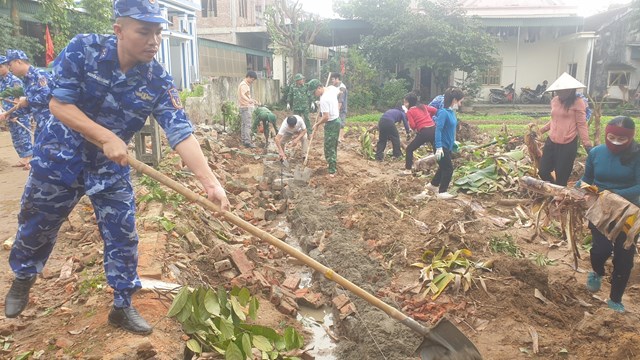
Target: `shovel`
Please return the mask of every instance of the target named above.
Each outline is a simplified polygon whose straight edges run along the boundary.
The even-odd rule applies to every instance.
[[[458,328],[445,318],[441,320],[432,328],[428,328],[377,298],[320,263],[270,234],[252,225],[229,211],[221,211],[218,206],[204,197],[199,195],[160,172],[129,155],[128,160],[131,167],[165,185],[182,195],[189,200],[197,203],[206,209],[216,213],[227,221],[243,229],[249,233],[272,245],[324,275],[329,280],[333,281],[369,303],[424,337],[423,341],[417,351],[422,360],[482,360],[481,355],[475,346]]]

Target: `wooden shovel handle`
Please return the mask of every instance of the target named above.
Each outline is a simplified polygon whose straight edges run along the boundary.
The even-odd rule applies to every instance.
[[[306,166],[308,161],[308,157],[311,147],[312,142],[316,131],[313,131],[309,140],[309,145],[308,143],[307,151],[304,158],[303,166]],[[316,109],[318,113],[316,117],[316,119],[313,125],[318,122],[319,116],[320,118],[321,113],[320,108]],[[331,72],[329,72],[325,85],[325,87],[327,87],[329,83],[331,76]]]
[[[144,174],[167,186],[191,201],[197,203],[206,209],[218,214],[227,221],[243,229],[253,235],[283,251],[289,255],[301,261],[308,266],[324,275],[328,279],[340,285],[351,292],[384,312],[396,320],[404,324],[421,335],[427,335],[430,330],[398,310],[392,307],[336,273],[331,269],[325,266],[308,256],[270,234],[243,220],[239,217],[228,211],[221,211],[218,206],[204,197],[197,194],[171,178],[142,162],[129,155],[128,160],[131,167]]]

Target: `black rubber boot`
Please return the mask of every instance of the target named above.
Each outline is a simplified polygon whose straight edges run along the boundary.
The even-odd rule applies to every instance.
[[[21,314],[28,304],[29,300],[29,295],[30,289],[36,280],[36,275],[28,279],[14,279],[10,289],[5,298],[5,316],[8,318],[14,318]]]
[[[140,315],[134,307],[120,308],[113,307],[110,312],[108,318],[109,324],[116,327],[120,327],[132,333],[146,335],[151,333],[152,329],[144,319]]]

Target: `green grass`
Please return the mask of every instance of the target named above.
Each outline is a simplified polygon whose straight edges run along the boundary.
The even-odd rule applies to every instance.
[[[495,136],[502,133],[505,124],[510,135],[524,135],[528,130],[528,124],[534,122],[541,128],[550,120],[550,116],[540,117],[533,117],[526,115],[516,114],[494,115],[481,115],[458,113],[457,116],[458,120],[478,126],[481,132],[491,136]],[[382,114],[380,113],[374,113],[370,114],[360,115],[347,118],[347,122],[364,123],[377,122]],[[607,124],[614,116],[602,116],[601,121],[601,143],[604,143],[604,130]],[[636,131],[635,140],[640,143],[640,131]],[[634,118],[636,124],[636,128],[640,129],[640,119]],[[593,134],[594,131],[593,126],[589,126],[589,133]]]

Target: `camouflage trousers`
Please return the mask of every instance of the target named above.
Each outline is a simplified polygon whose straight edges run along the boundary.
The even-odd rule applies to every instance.
[[[17,123],[12,121],[8,122],[12,141],[14,148],[20,158],[25,158],[33,156],[33,145],[31,135],[31,133]],[[30,116],[26,116],[15,119],[18,121],[24,126],[29,129],[31,128],[30,120]]]
[[[270,122],[267,120],[262,120],[256,117],[253,121],[252,127],[251,130],[254,135],[257,131],[260,122],[262,122],[263,128],[263,133],[265,137],[265,140],[267,143],[270,137],[270,132],[269,125],[273,126],[276,136],[278,131],[278,130],[275,125],[275,124]]]
[[[337,152],[338,142],[340,130],[340,121],[336,119],[332,121],[327,122],[324,126],[324,155],[326,160],[328,164],[328,173],[331,174],[335,173],[337,170]]]
[[[294,110],[294,114],[297,115],[301,116],[303,119],[307,130],[307,134],[309,135],[312,133],[313,129],[312,130],[312,125],[310,122],[309,116],[309,112],[307,111]]]
[[[41,273],[54,247],[60,227],[85,192],[82,176],[70,187],[57,178],[34,167],[27,181],[21,203],[21,210],[18,218],[19,224],[17,234],[9,258],[10,265],[17,278],[26,279]],[[98,226],[104,242],[104,266],[107,282],[114,289],[114,307],[130,307],[132,294],[141,287],[140,280],[137,274],[138,250],[138,237],[135,226],[135,203],[131,184],[129,178],[122,178],[110,188],[89,196],[94,208]]]

